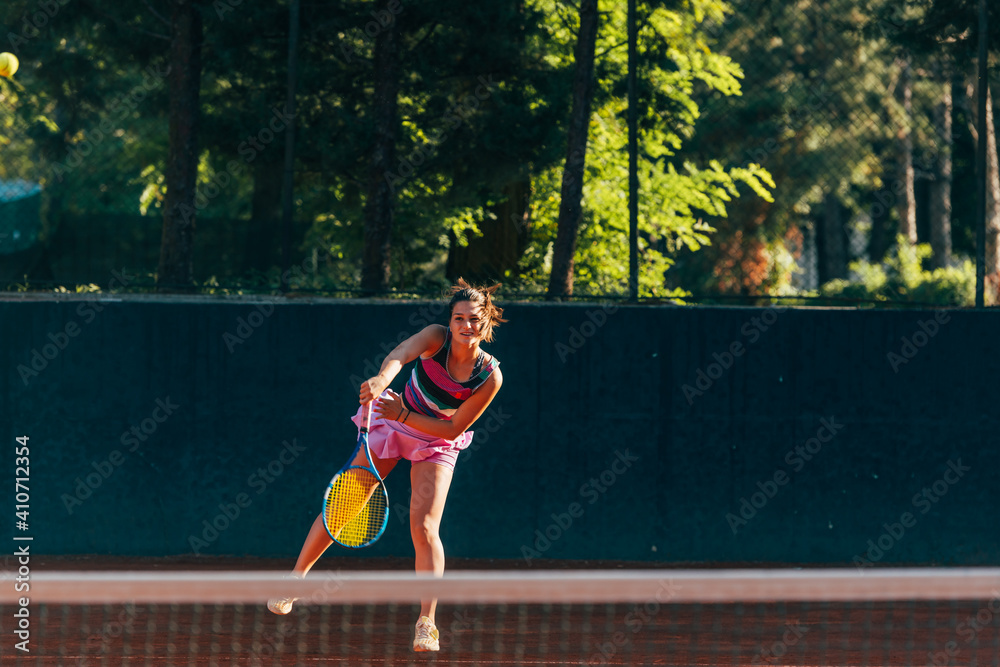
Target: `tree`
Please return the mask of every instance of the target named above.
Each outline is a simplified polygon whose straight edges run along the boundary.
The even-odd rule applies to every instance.
[[[195,202],[198,168],[198,125],[200,113],[199,98],[201,79],[201,62],[202,24],[198,6],[194,0],[171,0],[171,32],[169,88],[170,92],[169,121],[170,126],[168,155],[166,165],[166,196],[163,209],[163,225],[157,283],[163,289],[188,289],[193,283],[194,238],[196,215]]]
[[[667,283],[667,271],[682,249],[693,252],[709,245],[713,229],[705,218],[726,216],[728,205],[740,196],[740,185],[756,195],[748,198],[768,201],[773,184],[767,171],[754,164],[725,168],[709,150],[696,157],[684,149],[702,126],[695,92],[707,91],[723,96],[739,96],[743,72],[735,62],[711,49],[704,19],[725,16],[726,4],[708,0],[679,5],[649,1],[639,5],[638,75],[639,137],[639,233],[640,293],[645,296],[663,296],[677,293]],[[581,222],[573,262],[574,293],[627,294],[629,275],[628,238],[628,212],[624,202],[628,178],[625,123],[627,67],[625,6],[609,2],[599,34],[595,59],[596,86],[588,136]],[[550,284],[555,263],[558,211],[562,205],[562,172],[540,174],[534,182],[532,242],[523,262],[526,283]],[[554,30],[553,43],[576,44],[576,30]]]
[[[89,0],[84,3],[60,3],[14,2],[4,5],[10,19],[18,23],[0,31],[23,62],[19,76],[26,85],[14,103],[14,110],[23,120],[24,131],[9,138],[30,156],[35,179],[42,183],[45,202],[45,243],[50,249],[62,247],[66,232],[85,237],[88,230],[72,229],[81,223],[81,216],[134,211],[145,192],[140,173],[149,165],[163,160],[166,150],[166,47],[170,42],[157,11],[149,5],[131,7],[102,0]],[[62,258],[78,266],[88,264],[99,269],[90,281],[106,285],[111,256],[88,258],[80,247],[75,256]],[[28,278],[43,277],[48,273],[43,261]],[[120,246],[128,247],[129,239],[123,238]],[[142,269],[155,270],[155,263]]]
[[[969,122],[970,135],[978,142],[978,126],[986,127],[987,158],[986,171],[987,186],[986,263],[985,269],[989,282],[1000,283],[1000,167],[997,160],[996,124],[993,118],[991,91],[987,90],[987,116],[980,124],[976,114],[978,95],[978,77],[975,53],[978,37],[978,0],[931,0],[920,7],[923,11],[901,15],[889,6],[877,7],[876,20],[885,23],[891,16],[894,29],[892,35],[893,42],[905,48],[923,53],[935,58],[945,58],[953,62],[969,62],[970,66],[965,75],[964,93],[961,105]],[[1000,40],[1000,7],[995,3],[988,3],[990,34],[989,39],[994,51]]]
[[[157,7],[149,3],[140,8],[101,0],[89,0],[78,7],[65,7],[53,16],[62,31],[74,31],[73,40],[53,40],[74,55],[89,52],[93,55],[86,63],[90,71],[79,79],[84,81],[99,80],[100,84],[75,95],[77,107],[83,102],[97,111],[95,135],[100,135],[102,145],[109,146],[105,138],[124,135],[123,122],[138,117],[139,100],[155,96],[165,74],[169,90],[167,123],[169,127],[165,174],[167,195],[163,215],[158,281],[160,287],[189,287],[192,283],[195,213],[194,203],[198,164],[197,145],[202,38],[201,5],[198,0],[167,0]],[[142,73],[142,87],[124,88],[124,84],[134,83],[130,77],[116,80],[115,73],[128,72],[132,63],[147,66],[165,57],[171,66]],[[77,168],[68,161],[64,164],[55,159],[54,173],[60,180]],[[65,75],[62,81],[50,83],[49,92],[65,86]],[[43,60],[48,67],[59,59],[55,52]],[[163,115],[154,112],[150,117],[159,121]],[[103,173],[104,169],[94,168],[92,172]]]
[[[579,27],[574,61],[575,65],[569,126],[567,141],[567,155],[563,173],[558,222],[558,231],[555,243],[548,292],[549,298],[560,297],[572,295],[574,257],[582,212],[581,202],[592,98],[594,94],[594,60],[599,22],[597,0],[581,0],[579,12]]]
[[[895,121],[898,158],[897,173],[900,183],[898,209],[898,233],[912,243],[917,243],[917,233],[914,166],[913,161],[914,146],[913,137],[913,81],[912,62],[907,54],[897,60],[898,77],[896,84],[896,102],[901,113]]]
[[[968,126],[974,142],[979,142],[979,128],[985,126],[987,151],[986,158],[986,203],[985,272],[989,281],[997,282],[1000,278],[1000,215],[1000,162],[998,158],[997,137],[991,91],[987,90],[986,118],[980,123],[978,111],[979,86],[977,72],[968,74],[966,86],[966,103],[970,121]]]
[[[506,181],[499,186],[499,192],[485,208],[483,218],[476,223],[479,234],[467,234],[463,245],[455,234],[451,234],[445,273],[450,282],[462,277],[475,283],[490,284],[500,281],[518,280],[518,264],[528,246],[531,226],[531,165],[520,161],[517,155],[507,155],[502,160],[503,165],[496,171],[498,178]],[[507,47],[494,50],[491,57],[495,68],[514,74],[502,61],[507,60],[516,68],[519,78],[524,78],[522,73],[533,66],[528,49],[529,38],[528,20],[537,16],[530,13],[522,0],[515,0],[509,3],[499,3],[486,13],[480,34],[489,33],[491,28],[508,35]],[[523,125],[503,118],[502,126],[514,129]],[[519,143],[519,137],[508,134],[504,144]],[[518,108],[514,113],[520,116],[525,113]]]
[[[398,16],[399,79],[395,157],[382,177],[391,183],[394,207],[391,264],[393,287],[429,291],[460,275],[480,282],[496,279],[514,282],[527,237],[532,173],[552,165],[563,119],[555,100],[564,88],[559,68],[549,63],[549,46],[543,38],[544,23],[535,9],[512,3],[475,5],[449,0],[428,5],[404,4]],[[368,11],[352,13],[361,3],[347,3],[347,17],[317,18],[307,62],[318,63],[324,50],[348,55],[323,65],[329,87],[307,93],[318,101],[310,106],[327,109],[325,114],[305,118],[313,138],[300,155],[315,175],[304,179],[308,187],[330,193],[331,206],[307,206],[303,214],[314,219],[306,244],[326,246],[339,261],[332,267],[341,283],[354,284],[365,239],[355,220],[363,218],[370,199],[367,180],[356,177],[370,168],[357,162],[357,154],[369,155],[376,130],[370,83],[375,77],[373,44],[380,28]],[[328,41],[338,30],[344,36],[339,43]]]
[[[446,267],[446,275],[450,281],[462,277],[473,283],[486,284],[504,280],[509,277],[516,277],[519,262],[526,249],[531,226],[530,221],[531,181],[527,174],[520,178],[516,178],[502,187],[499,201],[490,204],[482,220],[476,224],[481,235],[472,235],[463,246],[452,236]]]
[[[831,280],[846,278],[848,261],[847,242],[844,221],[844,207],[836,193],[830,192],[825,196],[819,220],[819,232],[817,241],[819,262],[818,270],[820,283],[824,283]]]
[[[193,267],[182,256],[195,246],[193,224],[198,223],[198,252],[214,237],[229,266],[240,266],[229,257],[253,256],[254,280],[275,284],[274,252],[264,222],[275,216],[280,135],[280,103],[285,94],[286,7],[196,3],[201,20],[200,63],[197,88],[187,76],[188,116],[174,110],[185,98],[174,94],[178,62],[171,62],[173,0],[123,5],[105,0],[86,0],[60,9],[58,31],[28,45],[40,54],[23,58],[33,88],[18,115],[35,125],[22,153],[36,149],[52,164],[66,163],[66,155],[83,148],[93,157],[63,171],[66,208],[83,213],[154,213],[167,220],[166,264],[180,267],[179,278],[161,272],[162,287],[217,268],[219,280],[239,278],[222,266]],[[574,66],[577,6],[552,0],[471,5],[456,0],[396,5],[406,30],[397,30],[396,108],[393,141],[380,144],[395,153],[379,173],[391,184],[392,250],[389,264],[394,288],[435,290],[456,272],[503,280],[518,289],[542,291],[551,274],[547,259],[556,236]],[[303,6],[302,73],[296,117],[296,217],[302,221],[300,252],[321,258],[321,266],[295,282],[296,286],[357,289],[362,283],[366,215],[378,201],[370,190],[379,114],[374,103],[377,37],[386,26],[368,0],[342,0]],[[692,97],[696,85],[731,95],[739,93],[739,67],[705,48],[699,15],[722,12],[721,2],[701,0],[680,8],[657,2],[644,4],[641,55],[648,65],[642,76],[641,287],[646,294],[663,293],[664,274],[679,246],[703,246],[711,233],[703,217],[725,215],[725,205],[738,195],[737,183],[755,184],[767,195],[767,184],[753,168],[726,169],[706,155],[701,163],[678,156],[678,148],[693,137],[698,111]],[[577,289],[616,292],[627,280],[627,253],[623,252],[625,160],[622,152],[625,68],[622,9],[610,2],[604,11],[609,27],[598,31],[593,71],[594,83],[573,275]],[[116,114],[152,65],[161,66],[122,117]],[[104,140],[94,143],[92,129],[105,127]],[[177,197],[194,203],[177,209]],[[149,227],[134,219],[140,235]]]
[[[740,63],[746,76],[741,81],[742,95],[722,96],[711,91],[698,97],[703,129],[688,142],[682,154],[690,160],[703,160],[712,155],[726,165],[759,166],[768,171],[778,185],[773,200],[749,196],[733,202],[726,217],[707,216],[706,222],[717,230],[713,246],[682,254],[670,273],[672,285],[684,285],[697,293],[755,295],[792,291],[793,252],[804,253],[807,242],[818,254],[814,265],[819,276],[846,274],[850,247],[846,247],[847,225],[863,214],[872,183],[896,171],[883,165],[875,145],[878,140],[889,146],[894,125],[881,121],[890,69],[879,52],[879,41],[859,33],[865,17],[857,12],[856,0],[838,0],[824,4],[808,0],[780,3],[736,3],[735,12],[709,20],[703,28],[714,51]],[[808,274],[803,281],[808,284],[817,278]]]
[[[374,132],[365,211],[365,240],[361,284],[362,290],[366,293],[384,292],[388,289],[390,276],[390,255],[393,221],[393,192],[389,177],[395,161],[395,146],[398,122],[397,113],[398,80],[399,75],[397,22],[390,19],[375,38],[374,57],[374,73],[375,77],[372,110],[374,121]],[[391,16],[389,9],[382,9],[384,13]]]
[[[734,14],[707,30],[717,38],[715,49],[741,63],[746,70],[742,96],[698,98],[707,132],[697,134],[684,151],[689,155],[717,155],[727,164],[758,163],[769,170],[778,184],[774,204],[758,198],[745,198],[733,203],[728,218],[707,220],[718,231],[713,246],[682,256],[672,271],[673,283],[706,293],[730,292],[744,294],[787,293],[798,286],[814,290],[823,280],[848,274],[849,262],[867,252],[871,261],[879,261],[900,231],[914,241],[928,230],[927,188],[946,139],[934,129],[930,111],[941,99],[940,85],[927,72],[933,65],[928,53],[913,43],[897,40],[896,33],[924,9],[885,1],[836,0],[826,3],[798,0],[785,3],[742,3]],[[801,277],[790,286],[790,255],[798,252]],[[759,282],[731,280],[733,273]]]
[[[953,115],[954,111],[952,87],[952,68],[947,58],[943,56],[938,58],[935,64],[935,77],[940,87],[940,102],[934,106],[933,116],[935,132],[939,148],[936,156],[930,196],[930,244],[932,249],[931,264],[934,269],[943,268],[949,265],[952,252],[951,218],[952,214],[952,191]]]

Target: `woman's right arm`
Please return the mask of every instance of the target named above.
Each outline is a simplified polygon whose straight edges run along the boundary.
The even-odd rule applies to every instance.
[[[445,340],[446,330],[443,325],[431,324],[419,332],[408,338],[395,347],[382,363],[379,373],[362,384],[360,390],[360,403],[364,404],[380,396],[403,367],[425,353],[436,352]]]

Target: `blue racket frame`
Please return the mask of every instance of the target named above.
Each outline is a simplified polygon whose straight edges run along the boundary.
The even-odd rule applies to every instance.
[[[322,512],[324,527],[332,540],[342,547],[350,549],[358,549],[368,547],[380,538],[385,531],[388,521],[389,513],[388,494],[382,477],[374,465],[368,444],[373,400],[365,405],[362,411],[362,424],[359,428],[359,434],[357,446],[348,459],[347,463],[334,475],[327,487],[323,500]],[[355,545],[343,543],[331,534],[325,518],[327,502],[335,483],[340,475],[353,468],[368,470],[373,473],[386,500],[380,528],[377,534],[369,540],[362,544]],[[358,466],[352,465],[358,454],[364,448],[368,466]],[[379,492],[377,488],[375,493]]]

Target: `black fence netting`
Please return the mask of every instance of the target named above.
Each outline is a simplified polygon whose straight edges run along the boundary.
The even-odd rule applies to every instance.
[[[628,24],[624,3],[599,5],[594,33],[585,29],[591,4],[537,0],[502,8],[411,7],[404,2],[301,5],[295,0],[252,7],[235,3],[198,4],[203,59],[185,75],[199,91],[194,108],[171,102],[182,64],[171,62],[171,26],[156,3],[127,9],[104,1],[81,6],[16,0],[0,27],[21,67],[0,80],[0,285],[7,290],[159,290],[432,295],[461,276],[477,281],[502,281],[509,297],[629,298]],[[1000,170],[991,93],[985,118],[979,112],[977,3],[903,5],[876,0],[637,4],[638,219],[639,299],[661,303],[968,306],[975,302],[978,230],[985,227],[985,303],[994,305],[1000,273]],[[192,196],[178,204],[168,192],[185,178],[175,139],[182,127],[193,127]],[[192,251],[180,259],[163,248],[172,228],[193,222]],[[190,270],[178,285],[161,274],[171,261],[188,262]],[[1000,11],[990,7],[991,56],[1000,50]],[[585,144],[571,118],[584,102],[590,112]],[[986,221],[978,213],[978,174],[986,171]],[[982,167],[976,158],[980,133],[989,147]]]

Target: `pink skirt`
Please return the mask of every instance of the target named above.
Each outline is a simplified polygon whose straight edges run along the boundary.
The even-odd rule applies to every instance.
[[[372,453],[380,459],[387,460],[403,458],[413,462],[420,462],[424,461],[446,466],[453,469],[460,451],[469,447],[473,438],[473,432],[467,431],[454,440],[448,440],[430,435],[393,420],[384,419],[373,414],[369,432],[369,447]],[[362,422],[362,405],[351,419],[359,428]]]

